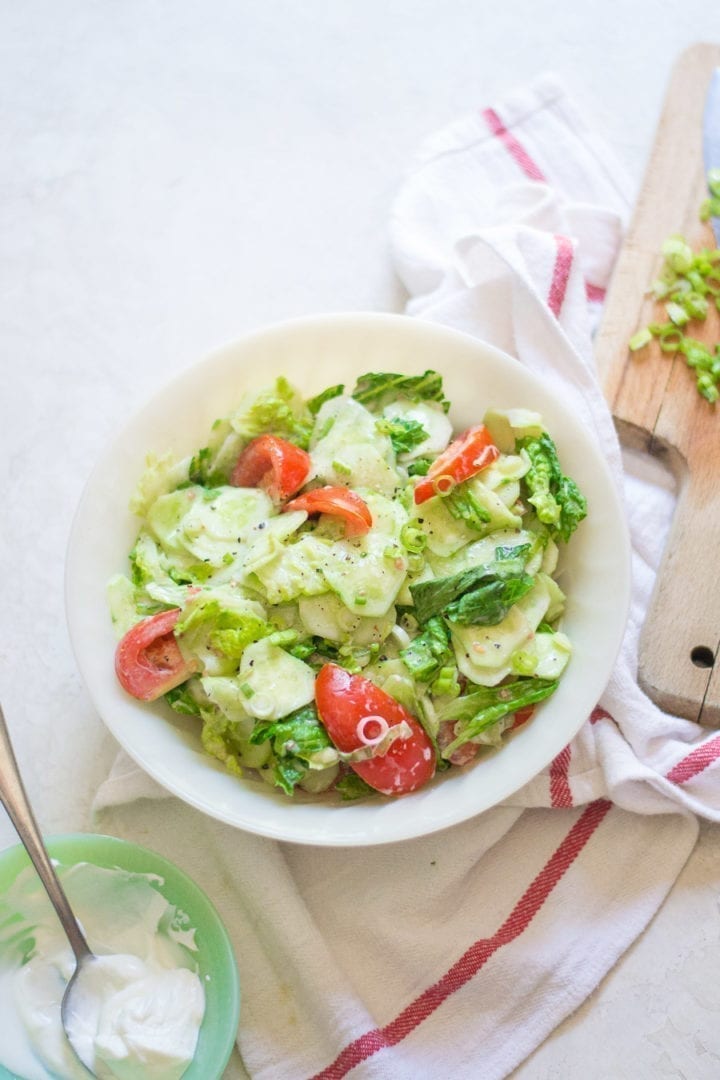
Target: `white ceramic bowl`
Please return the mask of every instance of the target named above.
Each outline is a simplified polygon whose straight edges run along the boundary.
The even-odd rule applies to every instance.
[[[99,462],[88,482],[76,515],[67,554],[66,601],[70,633],[79,668],[98,712],[116,739],[144,770],[180,798],[217,819],[255,833],[292,842],[322,845],[370,845],[420,836],[461,822],[505,799],[549,764],[581,727],[604,688],[623,636],[629,597],[629,543],[620,502],[602,454],[590,435],[556,397],[512,358],[472,337],[421,321],[394,315],[354,314],[304,318],[262,330],[217,351],[184,372],[136,414]],[[105,585],[114,572],[125,571],[138,526],[127,506],[148,452],[186,454],[204,445],[212,421],[233,409],[246,389],[264,386],[283,373],[309,396],[341,380],[350,385],[361,372],[389,370],[419,374],[428,367],[442,372],[456,431],[479,421],[488,407],[524,407],[540,411],[557,444],[562,463],[587,496],[589,512],[563,555],[563,586],[569,597],[563,627],[574,644],[574,655],[557,691],[501,750],[464,769],[442,775],[420,791],[401,798],[342,803],[321,799],[288,798],[262,783],[238,779],[202,751],[194,718],[179,716],[162,703],[144,704],[127,697],[115,679],[113,664],[116,642],[105,599]]]

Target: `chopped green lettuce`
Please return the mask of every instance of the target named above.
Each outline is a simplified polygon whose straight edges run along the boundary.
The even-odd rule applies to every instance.
[[[411,376],[393,373],[377,373],[367,374],[359,378],[353,391],[353,398],[372,410],[380,410],[383,406],[400,398],[404,398],[411,401],[436,401],[440,403],[444,411],[448,411],[450,403],[444,396],[441,375],[428,369],[423,375]]]
[[[534,507],[539,520],[549,527],[552,536],[567,542],[570,536],[587,514],[587,503],[574,481],[563,473],[559,461],[555,444],[548,434],[544,433],[540,438],[526,438],[519,441],[518,446],[527,456],[531,465],[523,479],[529,503]]]
[[[442,750],[442,756],[447,759],[460,747],[506,716],[526,706],[543,700],[552,694],[558,686],[558,680],[520,679],[513,682],[477,690],[454,700],[441,711],[440,719],[444,721],[455,720],[454,739]]]
[[[450,577],[421,582],[409,586],[415,606],[415,615],[421,625],[426,623],[431,617],[443,613],[451,622],[478,625],[495,625],[503,619],[511,607],[533,587],[534,579],[524,571],[524,561],[518,556],[497,559],[493,562],[463,570]]]
[[[450,512],[456,519],[465,521],[472,529],[483,532],[487,524],[492,520],[490,512],[478,499],[476,495],[467,484],[460,484],[444,498],[444,504]]]
[[[305,449],[308,447],[313,425],[313,417],[301,394],[283,377],[279,377],[271,387],[247,396],[230,418],[232,428],[247,439],[251,439],[263,434],[271,434],[279,436]]]
[[[223,594],[216,592],[203,592],[190,598],[175,628],[175,635],[183,655],[194,657],[200,661],[205,672],[212,675],[233,674],[237,669],[238,662],[248,645],[261,639],[271,633],[274,628],[266,622],[264,610],[260,604],[227,591]]]
[[[400,417],[392,418],[382,417],[376,423],[376,429],[382,434],[389,436],[396,454],[408,453],[427,440],[428,433],[419,421]]]
[[[408,476],[426,476],[432,463],[432,459],[423,457],[424,458],[418,458],[409,463],[407,467]]]
[[[218,469],[216,462],[216,455],[210,446],[202,447],[191,459],[188,468],[188,480],[190,484],[202,486],[208,488],[217,488],[228,482],[227,470]]]
[[[454,651],[459,670],[473,683],[484,686],[497,686],[506,676],[512,673],[512,655],[519,649],[527,648],[532,639],[538,625],[546,615],[550,602],[550,593],[542,580],[537,580],[532,589],[509,609],[505,617],[498,624],[489,626],[478,626],[450,623]]]
[[[175,711],[183,715],[187,715],[201,717],[201,705],[194,692],[194,685],[198,681],[196,679],[192,679],[170,690],[164,695],[164,699],[169,706]]]
[[[400,651],[400,657],[412,676],[422,681],[428,681],[438,674],[440,668],[452,661],[453,655],[450,643],[450,634],[441,616],[433,616],[424,625],[422,632],[412,639],[409,645]]]
[[[370,796],[376,796],[377,792],[372,788],[354,771],[348,771],[335,783],[335,789],[340,795],[343,801],[353,801],[360,798],[366,798]]]
[[[335,765],[338,759],[337,752],[320,720],[315,704],[308,704],[279,719],[268,722],[257,721],[250,737],[252,744],[271,743],[274,758],[273,767],[274,782],[290,795],[311,769],[325,770]]]
[[[530,591],[534,584],[534,578],[524,573],[516,575],[484,581],[477,588],[473,588],[447,605],[444,610],[446,618],[455,623],[467,625],[497,625],[517,602]]]
[[[316,416],[322,406],[325,402],[334,398],[340,396],[344,393],[344,384],[339,384],[327,388],[319,394],[307,401],[307,407],[312,416]]]

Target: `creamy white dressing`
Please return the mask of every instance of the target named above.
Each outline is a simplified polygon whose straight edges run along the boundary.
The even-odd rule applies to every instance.
[[[65,888],[97,959],[79,976],[69,1023],[74,1045],[89,1068],[100,1078],[179,1080],[194,1056],[205,1007],[204,991],[196,970],[194,932],[185,919],[152,885],[152,877],[82,864],[58,869]],[[75,959],[35,872],[29,869],[18,877],[0,903],[0,1064],[25,1080],[85,1080],[89,1075],[70,1048],[62,1028],[60,1004],[67,982],[75,969]]]

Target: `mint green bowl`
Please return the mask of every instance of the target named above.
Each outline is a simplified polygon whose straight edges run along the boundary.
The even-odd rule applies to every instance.
[[[238,972],[231,942],[216,909],[195,882],[176,866],[157,853],[125,840],[97,834],[70,834],[45,839],[50,856],[67,866],[79,862],[87,862],[103,868],[118,868],[130,872],[157,875],[163,881],[152,881],[153,886],[171,903],[185,912],[196,931],[195,938],[199,972],[206,994],[206,1008],[194,1059],[183,1075],[183,1080],[219,1080],[232,1052],[237,1031],[240,1007],[240,990]],[[6,890],[29,862],[25,849],[19,845],[0,852],[0,895]],[[17,1075],[0,1066],[0,1080],[18,1080]]]

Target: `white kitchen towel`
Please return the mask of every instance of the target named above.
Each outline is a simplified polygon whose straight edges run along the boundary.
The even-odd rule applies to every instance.
[[[458,327],[502,347],[536,372],[594,431],[621,485],[620,452],[609,411],[602,396],[593,359],[591,328],[611,273],[629,206],[627,180],[611,152],[592,137],[556,80],[546,76],[530,89],[516,92],[497,109],[485,108],[462,119],[428,141],[396,202],[391,222],[397,267],[410,295],[409,312]],[[665,813],[675,804],[720,821],[720,736],[685,720],[663,714],[640,692],[636,681],[638,640],[674,503],[668,488],[646,480],[647,462],[628,458],[625,498],[633,547],[633,594],[628,631],[609,685],[588,723],[548,769],[519,795],[523,805],[577,805],[605,795],[621,806],[642,813]]]
[[[638,690],[634,676],[638,634],[673,503],[671,491],[639,474],[625,479],[634,553],[635,582],[629,631],[607,692],[578,736],[541,775],[505,804],[451,829],[419,840],[368,849],[332,850],[281,844],[230,829],[169,798],[122,753],[96,798],[97,825],[143,841],[173,858],[206,887],[231,931],[241,970],[243,1002],[238,1044],[252,1080],[298,1080],[305,1077],[419,1080],[442,1077],[491,1080],[508,1076],[554,1027],[582,1002],[651,919],[691,851],[698,833],[695,812],[720,817],[717,783],[720,737],[658,712]],[[611,153],[583,126],[561,87],[547,77],[493,108],[470,113],[427,142],[392,211],[392,234],[398,268],[410,294],[409,312],[456,326],[498,344],[537,371],[592,425],[621,484],[620,453],[593,369],[591,332],[619,243],[630,194]]]

